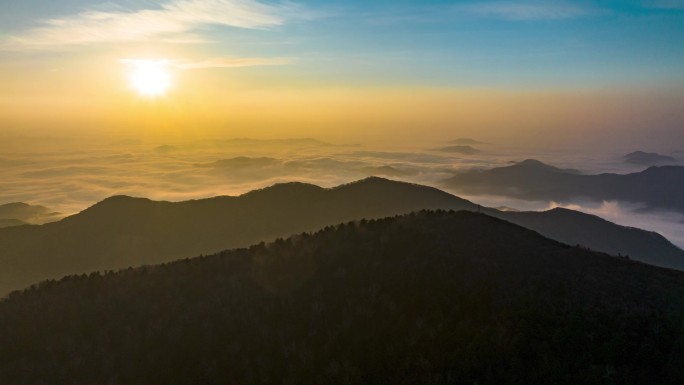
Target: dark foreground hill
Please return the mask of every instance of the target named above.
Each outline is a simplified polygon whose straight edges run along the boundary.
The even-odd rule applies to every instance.
[[[107,199],[78,214],[58,222],[40,226],[24,226],[0,230],[0,295],[42,280],[72,274],[166,262],[195,255],[212,253],[231,248],[242,247],[305,231],[313,231],[328,225],[364,218],[377,218],[407,213],[423,209],[478,210],[475,204],[434,188],[376,178],[369,178],[358,182],[329,189],[301,183],[282,184],[236,197],[224,197],[175,203],[120,196]],[[632,230],[577,212],[577,217],[597,226],[590,227],[544,219],[551,214],[543,213],[534,220],[525,219],[526,225],[546,235],[572,245],[579,244],[601,251],[626,254],[635,259],[671,267],[684,268],[684,253],[661,236],[640,230]],[[488,214],[516,222],[523,214],[486,210]]]
[[[494,194],[532,200],[546,200],[567,201],[575,199],[608,200],[616,200],[637,203],[652,209],[674,210],[684,213],[684,166],[654,166],[638,173],[624,174],[616,174],[608,173],[592,175],[579,174],[574,170],[566,170],[547,165],[536,160],[527,160],[513,165],[485,170],[469,170],[455,175],[444,182],[446,186],[461,193],[474,194]]]
[[[127,384],[472,384],[681,384],[684,380],[684,274],[560,244],[521,227],[485,215],[468,212],[423,212],[402,217],[350,223],[272,243],[163,265],[106,274],[63,278],[11,296],[0,303],[0,380],[1,384]]]

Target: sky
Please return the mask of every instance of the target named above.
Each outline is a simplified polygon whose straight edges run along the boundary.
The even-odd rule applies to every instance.
[[[259,0],[1,0],[0,5],[0,204],[17,201],[45,205],[68,216],[111,195],[124,194],[160,199],[179,200],[240,193],[282,181],[298,180],[330,187],[383,171],[387,177],[437,186],[452,173],[465,168],[488,168],[528,158],[588,172],[635,172],[641,170],[624,164],[622,155],[639,149],[684,159],[684,0],[588,1],[302,0],[274,1]],[[647,217],[618,202],[561,202],[620,223],[657,229],[684,247],[684,218],[669,212]],[[433,151],[462,136],[478,139],[480,153],[470,156]],[[554,202],[517,202],[499,197],[468,197],[480,203],[531,209],[553,208]],[[290,138],[314,138],[318,141],[277,141]]]
[[[103,2],[80,0],[3,0],[0,7],[0,135],[69,133],[73,135],[208,136],[275,138],[310,135],[324,140],[405,143],[425,139],[476,136],[489,140],[553,146],[563,145],[592,146],[611,140],[626,146],[637,143],[656,150],[673,145],[684,124],[684,2],[680,0],[610,1],[391,1],[123,0]],[[130,74],[136,63],[145,60],[162,63],[170,79],[170,88],[161,95],[142,95],[131,87]]]

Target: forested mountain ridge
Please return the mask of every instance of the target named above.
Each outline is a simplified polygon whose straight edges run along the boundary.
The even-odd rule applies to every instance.
[[[206,199],[171,203],[124,196],[111,197],[79,213],[61,221],[40,226],[25,226],[0,229],[0,295],[42,280],[71,274],[165,262],[194,255],[212,253],[229,248],[242,247],[305,231],[314,231],[327,225],[362,218],[375,218],[406,213],[423,209],[474,209],[477,205],[434,188],[391,181],[374,177],[329,189],[302,183],[286,183],[250,192],[238,197],[225,196]]]
[[[166,264],[111,273],[74,276],[41,284],[0,301],[0,382],[4,384],[183,384],[194,383],[289,384],[360,383],[433,384],[519,384],[542,383],[567,384],[680,384],[684,379],[684,274],[558,243],[509,222],[470,212],[421,212],[400,217],[352,222],[266,244]]]
[[[65,275],[159,263],[195,255],[212,253],[227,249],[248,246],[252,244],[306,231],[314,231],[327,225],[364,218],[370,219],[408,213],[424,209],[478,210],[478,205],[434,188],[374,177],[328,189],[304,183],[285,183],[250,192],[237,197],[222,197],[180,202],[161,202],[123,196],[110,197],[78,214],[61,221],[40,226],[28,226],[0,229],[0,295],[48,278],[58,278]],[[613,253],[629,254],[631,258],[675,268],[684,268],[684,252],[657,234],[628,229],[581,213],[576,214],[599,227],[575,226],[554,220],[543,220],[548,214],[530,218],[527,214],[501,212],[491,209],[481,209],[491,215],[515,222],[524,217],[527,226],[571,245],[579,244],[597,250]]]

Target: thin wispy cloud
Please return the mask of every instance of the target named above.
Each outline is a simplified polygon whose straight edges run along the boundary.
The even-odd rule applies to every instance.
[[[200,27],[210,25],[250,29],[268,29],[283,25],[289,17],[294,17],[300,7],[292,3],[269,4],[256,0],[172,0],[162,4],[159,8],[128,11],[118,9],[108,10],[89,10],[73,15],[41,21],[39,26],[13,36],[0,42],[0,47],[17,49],[24,48],[43,48],[65,46],[142,41],[152,39],[177,39],[182,41],[185,34],[190,35]]]
[[[500,19],[519,21],[570,19],[595,15],[602,13],[600,9],[588,5],[576,4],[565,2],[530,2],[508,1],[492,1],[490,2],[482,2],[460,5],[456,7],[457,10],[475,15]]]

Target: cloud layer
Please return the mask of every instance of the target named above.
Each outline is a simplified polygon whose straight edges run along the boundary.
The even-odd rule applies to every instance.
[[[236,195],[281,182],[299,181],[329,187],[361,179],[373,175],[422,184],[437,186],[456,171],[466,168],[489,168],[504,165],[509,161],[533,157],[559,165],[593,172],[614,171],[620,172],[635,171],[631,166],[625,166],[619,157],[600,159],[571,152],[532,153],[514,149],[506,145],[479,144],[480,153],[468,155],[430,151],[416,146],[403,148],[383,147],[340,146],[309,139],[273,140],[225,139],[159,142],[124,141],[107,143],[103,140],[72,139],[66,143],[48,139],[41,140],[10,138],[4,142],[0,141],[0,203],[21,202],[44,206],[66,214],[76,213],[111,195],[127,195],[174,201],[203,198],[221,195]],[[684,217],[680,214],[656,212],[640,212],[638,207],[621,202],[569,202],[561,206],[597,215],[620,224],[658,231],[679,246],[684,248]],[[524,201],[503,197],[479,196],[463,196],[473,201],[491,207],[506,206],[523,210],[543,210],[562,205],[557,203]]]
[[[41,21],[42,25],[4,41],[5,48],[44,48],[55,46],[142,41],[155,38],[165,38],[183,41],[183,36],[196,30],[205,25],[212,25],[251,29],[269,29],[284,24],[287,18],[295,14],[296,6],[292,4],[269,4],[256,0],[173,0],[162,4],[159,8],[133,11],[119,10],[111,11],[89,10],[73,15]]]
[[[4,150],[0,142],[0,165],[0,204],[18,201],[43,205],[67,214],[75,213],[109,196],[121,194],[171,200],[179,200],[238,194],[279,182],[302,181],[329,187],[374,175],[390,177],[405,176],[404,180],[421,183],[436,183],[461,167],[485,167],[493,165],[486,157],[469,159],[456,155],[398,151],[350,146],[337,146],[313,140],[265,140],[239,139],[189,142],[151,143],[130,142],[106,144],[75,139],[68,144],[69,151],[57,144],[27,145],[25,151],[13,153],[15,147]]]

